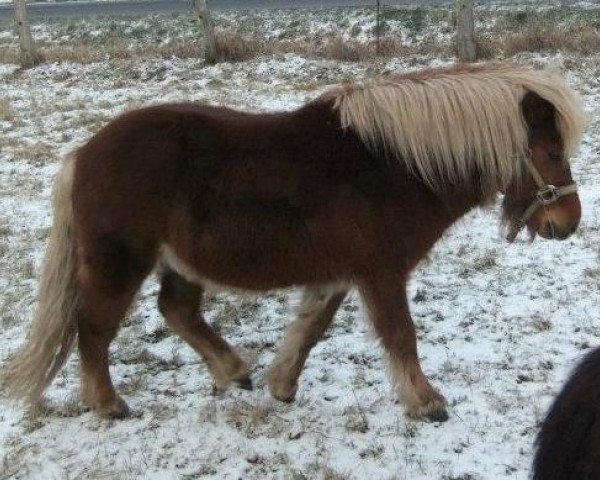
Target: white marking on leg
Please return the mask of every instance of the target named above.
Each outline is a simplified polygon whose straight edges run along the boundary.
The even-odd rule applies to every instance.
[[[297,309],[297,319],[288,326],[284,335],[284,341],[269,371],[268,378],[269,387],[273,396],[281,400],[290,400],[295,394],[297,386],[297,381],[309,351],[320,338],[330,323],[332,317],[320,317],[332,297],[349,289],[348,285],[340,284],[329,284],[324,286],[312,287],[306,287],[301,302]]]

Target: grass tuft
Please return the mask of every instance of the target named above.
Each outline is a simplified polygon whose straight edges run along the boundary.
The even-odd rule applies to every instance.
[[[0,121],[11,121],[15,118],[15,114],[10,102],[7,98],[0,98]]]

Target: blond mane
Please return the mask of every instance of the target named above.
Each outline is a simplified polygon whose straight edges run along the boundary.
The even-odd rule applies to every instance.
[[[342,127],[354,130],[365,143],[375,149],[380,149],[404,162],[407,168],[432,187],[439,188],[449,184],[463,184],[473,178],[473,172],[481,172],[482,189],[491,193],[505,188],[523,169],[523,158],[527,151],[527,127],[521,109],[521,101],[527,92],[535,93],[553,105],[556,112],[557,128],[562,138],[566,154],[571,155],[578,144],[585,124],[585,114],[578,98],[557,73],[547,70],[534,70],[526,66],[493,64],[456,67],[430,70],[399,76],[384,77],[363,83],[348,84],[326,94],[328,98],[335,97],[335,107],[339,112]]]

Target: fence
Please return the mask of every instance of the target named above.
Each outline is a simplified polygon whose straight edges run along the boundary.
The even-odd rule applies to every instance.
[[[226,48],[225,59],[241,60],[260,54],[292,52],[348,60],[359,60],[377,55],[388,56],[437,55],[446,57],[456,54],[455,45],[457,18],[454,2],[431,0],[398,3],[393,0],[381,0],[377,15],[377,0],[369,0],[366,6],[351,9],[335,8],[326,10],[280,11],[233,11],[218,9],[213,10],[214,22],[220,35],[217,43]],[[483,59],[510,56],[521,51],[569,51],[586,54],[600,50],[600,1],[551,3],[509,0],[475,2],[474,15],[476,54]],[[163,56],[203,57],[202,29],[191,13],[191,4],[187,13],[177,16],[147,16],[143,20],[120,17],[52,20],[55,36],[47,36],[45,26],[38,26],[34,16],[34,39],[37,31],[45,33],[39,42],[42,53],[48,60],[92,61],[106,57]],[[0,61],[11,62],[18,50],[18,43],[11,44],[5,37],[0,42]],[[219,0],[210,3],[219,4]]]

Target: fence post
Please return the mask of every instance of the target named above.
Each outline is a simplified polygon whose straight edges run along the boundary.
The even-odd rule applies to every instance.
[[[458,57],[460,62],[474,62],[476,59],[476,50],[474,24],[474,17],[473,0],[456,0],[457,32],[456,36]]]
[[[380,53],[380,33],[381,35],[380,28],[380,9],[381,5],[380,4],[380,0],[377,0],[376,5],[376,52],[378,56]]]
[[[216,44],[214,26],[208,5],[208,0],[195,0],[194,3],[195,11],[201,21],[204,32],[204,40],[205,62],[210,65],[216,64],[217,60]]]
[[[29,22],[27,17],[26,2],[25,0],[14,0],[14,7],[15,21],[17,25],[20,45],[20,58],[21,66],[25,68],[31,67],[39,63],[40,59],[37,53],[32,36]]]

